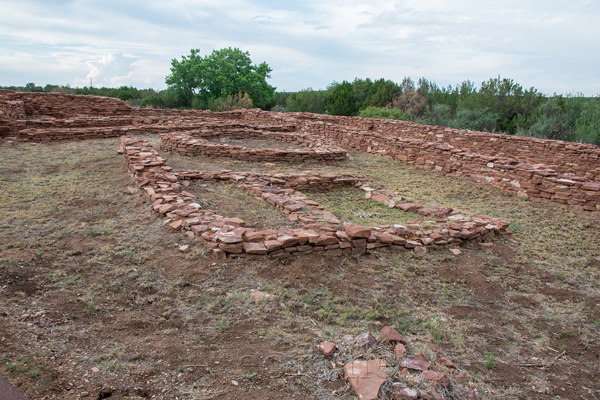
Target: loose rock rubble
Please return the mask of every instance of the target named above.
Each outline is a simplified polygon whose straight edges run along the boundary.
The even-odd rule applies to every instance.
[[[332,358],[332,368],[343,368],[344,375],[354,390],[359,399],[372,400],[379,398],[410,399],[464,399],[475,400],[479,398],[477,394],[470,386],[466,377],[454,363],[444,357],[442,349],[435,345],[419,343],[407,343],[399,332],[389,325],[380,331],[380,341],[376,340],[370,332],[366,332],[354,339],[354,343],[342,342],[325,342],[318,346],[323,356]],[[427,355],[416,351],[424,346],[432,351]],[[355,346],[359,343],[369,342],[369,346]]]

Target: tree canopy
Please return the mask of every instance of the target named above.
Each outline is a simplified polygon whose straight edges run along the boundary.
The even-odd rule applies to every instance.
[[[268,108],[273,98],[275,88],[266,82],[272,70],[265,62],[253,66],[249,52],[244,52],[237,48],[229,48],[215,50],[209,55],[202,57],[199,49],[191,49],[189,56],[182,56],[182,60],[172,59],[171,74],[166,77],[166,82],[170,89],[174,89],[181,103],[196,108],[208,108],[220,99],[224,99],[229,95],[235,95],[239,93],[247,93],[255,107]]]

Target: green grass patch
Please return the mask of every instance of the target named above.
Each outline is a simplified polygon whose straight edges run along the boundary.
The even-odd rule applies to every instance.
[[[364,225],[375,226],[399,224],[404,225],[408,220],[418,217],[413,213],[408,213],[396,208],[391,208],[382,203],[365,198],[365,192],[357,188],[351,187],[343,187],[325,192],[306,192],[308,198],[319,203],[321,206],[330,211],[345,223],[349,222]]]

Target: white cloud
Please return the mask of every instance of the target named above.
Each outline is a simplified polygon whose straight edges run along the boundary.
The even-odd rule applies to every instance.
[[[0,0],[0,85],[23,84],[35,79],[40,83],[89,84],[89,77],[94,78],[94,84],[148,86],[163,88],[172,58],[179,58],[193,48],[200,48],[203,54],[224,47],[239,47],[250,52],[254,63],[265,61],[274,68],[272,84],[282,90],[298,90],[305,87],[324,88],[331,82],[358,77],[384,78],[400,81],[405,75],[416,79],[423,76],[443,86],[469,79],[478,83],[500,74],[514,79],[524,86],[534,86],[547,93],[577,91],[592,95],[600,92],[598,69],[600,7],[598,1],[522,0],[501,0],[492,3],[473,0],[456,0],[450,3],[440,0],[369,1],[357,0],[312,0],[283,2],[271,0],[146,0],[64,1]]]

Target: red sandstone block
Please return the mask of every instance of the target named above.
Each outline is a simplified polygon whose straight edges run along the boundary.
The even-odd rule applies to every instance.
[[[325,236],[319,236],[314,244],[317,246],[327,246],[335,244],[337,244],[339,239],[334,236],[329,236],[323,235]]]

